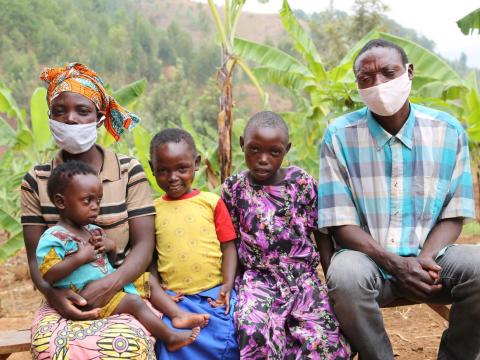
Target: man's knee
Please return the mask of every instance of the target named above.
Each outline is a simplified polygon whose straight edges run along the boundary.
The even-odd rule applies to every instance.
[[[443,267],[441,276],[445,278],[451,278],[458,283],[463,283],[467,282],[480,286],[480,245],[456,245],[449,248],[441,258],[436,261]]]
[[[344,296],[348,294],[354,295],[360,292],[373,290],[377,280],[381,275],[375,263],[363,253],[350,250],[346,250],[335,255],[332,259],[327,275],[327,284],[331,296],[335,296],[335,292],[340,296]]]

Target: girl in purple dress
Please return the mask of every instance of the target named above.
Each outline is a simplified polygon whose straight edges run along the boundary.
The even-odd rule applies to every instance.
[[[260,112],[250,119],[240,140],[248,170],[228,178],[225,182],[222,196],[231,215],[238,237],[238,254],[242,269],[234,318],[238,332],[241,359],[349,359],[351,354],[349,346],[339,329],[339,325],[331,309],[325,285],[321,284],[317,271],[320,260],[325,272],[332,250],[329,241],[317,232],[317,186],[315,180],[303,170],[295,166],[281,168],[282,161],[290,148],[287,124],[274,112]],[[319,252],[311,239],[314,234],[319,249],[325,252],[321,262]]]

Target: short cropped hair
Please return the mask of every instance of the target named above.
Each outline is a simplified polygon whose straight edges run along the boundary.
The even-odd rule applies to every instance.
[[[358,53],[355,58],[353,64],[353,70],[355,75],[357,70],[356,65],[357,61],[360,56],[369,50],[377,47],[394,49],[400,56],[402,61],[402,65],[405,66],[409,61],[406,53],[403,48],[396,44],[387,40],[381,39],[372,39],[365,44]]]
[[[256,127],[266,127],[282,129],[285,133],[288,140],[289,136],[289,132],[288,127],[284,119],[274,112],[270,111],[263,111],[255,114],[249,119],[244,130],[243,136],[245,137],[247,133],[251,128]]]
[[[97,176],[96,171],[89,165],[84,162],[80,161],[72,160],[61,164],[54,168],[49,177],[47,184],[47,192],[50,199],[53,204],[54,200],[54,195],[59,193],[63,194],[71,182],[74,176],[79,175],[86,175],[91,174]]]
[[[183,141],[187,144],[192,151],[194,155],[197,155],[197,151],[194,139],[193,138],[190,133],[180,128],[168,128],[162,130],[155,135],[151,141],[150,146],[150,159],[153,159],[153,155],[156,148],[162,144],[173,143],[179,143]]]

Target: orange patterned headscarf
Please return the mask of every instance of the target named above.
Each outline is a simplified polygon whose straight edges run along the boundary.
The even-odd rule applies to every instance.
[[[77,93],[84,96],[89,99],[96,105],[97,109],[105,113],[105,120],[104,124],[108,132],[118,141],[125,129],[131,129],[140,122],[140,118],[125,109],[116,102],[106,91],[100,77],[86,66],[79,63],[71,63],[63,67],[45,68],[40,75],[40,79],[45,81],[48,85],[47,100],[49,107],[52,100],[61,93],[67,91]]]

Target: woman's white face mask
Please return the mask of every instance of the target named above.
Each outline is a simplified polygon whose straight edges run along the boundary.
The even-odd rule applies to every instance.
[[[71,154],[78,154],[86,152],[95,144],[97,137],[97,127],[98,123],[94,122],[86,124],[66,124],[49,118],[49,125],[55,141],[60,148]]]
[[[359,94],[365,104],[372,112],[381,116],[391,116],[400,110],[407,100],[411,90],[411,81],[408,74],[408,64],[406,64],[406,71],[400,76],[385,83],[379,84],[379,85],[363,89],[358,89]]]

